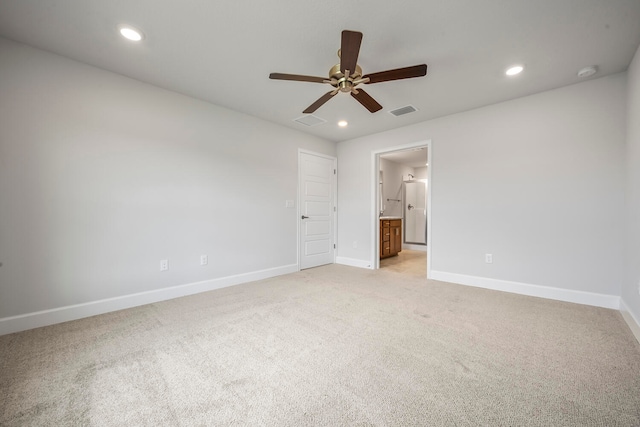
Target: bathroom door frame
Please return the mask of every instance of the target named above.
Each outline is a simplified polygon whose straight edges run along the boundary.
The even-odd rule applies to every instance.
[[[380,236],[379,225],[379,209],[380,187],[379,183],[380,161],[380,155],[395,152],[422,147],[427,147],[427,159],[429,165],[427,169],[427,257],[427,279],[431,278],[431,261],[434,248],[433,248],[431,236],[432,232],[431,197],[433,190],[432,172],[434,163],[433,160],[432,147],[433,143],[431,139],[428,139],[411,143],[372,151],[371,156],[372,173],[371,174],[371,217],[370,219],[372,240],[373,244],[371,250],[371,263],[372,269],[379,269]]]

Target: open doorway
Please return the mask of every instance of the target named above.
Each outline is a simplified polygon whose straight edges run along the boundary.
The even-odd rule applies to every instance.
[[[372,254],[375,268],[382,268],[421,277],[429,277],[431,252],[430,237],[430,200],[431,168],[430,141],[423,142],[392,148],[374,153],[375,209],[374,231],[375,253]]]

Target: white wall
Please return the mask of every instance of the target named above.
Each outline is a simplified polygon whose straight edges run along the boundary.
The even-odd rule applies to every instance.
[[[217,285],[251,279],[257,276],[236,276],[248,273],[277,274],[297,268],[296,209],[285,209],[285,199],[297,200],[297,165],[298,147],[335,156],[336,144],[26,46],[0,38],[0,264],[0,334],[27,325],[30,313],[151,291],[157,291],[191,283],[231,277],[237,278]],[[169,259],[170,270],[160,273],[159,260]],[[199,266],[199,255],[209,255],[209,266]],[[82,310],[82,315],[93,314],[101,308]],[[49,319],[66,320],[65,315]]]
[[[421,168],[416,168],[414,169],[415,175],[415,179],[428,179],[428,168],[426,167],[419,167]]]
[[[558,299],[571,299],[576,295],[597,305],[614,306],[618,304],[623,273],[624,161],[626,78],[625,73],[586,82],[338,144],[338,155],[341,171],[339,178],[339,257],[369,262],[373,235],[371,220],[371,152],[418,141],[432,140],[432,181],[429,188],[432,193],[432,271],[481,285],[505,283],[507,287],[519,286],[535,294],[539,286],[559,291]],[[493,264],[484,263],[484,253],[493,253]],[[359,242],[357,249],[350,243],[355,240]]]
[[[628,208],[627,215],[627,272],[622,289],[623,310],[627,311],[634,318],[636,326],[640,325],[640,46],[628,71],[627,144],[626,148],[627,172],[627,204]],[[635,332],[640,341],[640,327],[636,327]]]

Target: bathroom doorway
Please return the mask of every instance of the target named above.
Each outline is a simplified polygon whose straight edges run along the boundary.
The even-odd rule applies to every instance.
[[[410,145],[373,153],[377,182],[374,190],[376,203],[375,233],[376,251],[373,255],[375,268],[386,268],[407,274],[429,277],[429,259],[431,254],[429,250],[430,208],[430,193],[429,184],[431,172],[429,167],[430,155],[430,141]],[[389,239],[388,234],[395,234],[393,228],[384,228],[387,223],[396,224],[402,222],[401,244],[387,243]],[[391,253],[385,248],[385,244],[391,247]]]

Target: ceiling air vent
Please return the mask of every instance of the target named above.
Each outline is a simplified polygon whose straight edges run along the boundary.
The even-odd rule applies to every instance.
[[[309,127],[315,126],[321,124],[326,123],[326,120],[310,114],[310,115],[303,116],[296,119],[294,119],[294,121]]]
[[[397,109],[391,110],[388,112],[395,116],[399,116],[411,113],[417,111],[417,109],[410,105],[408,106],[402,107]]]

